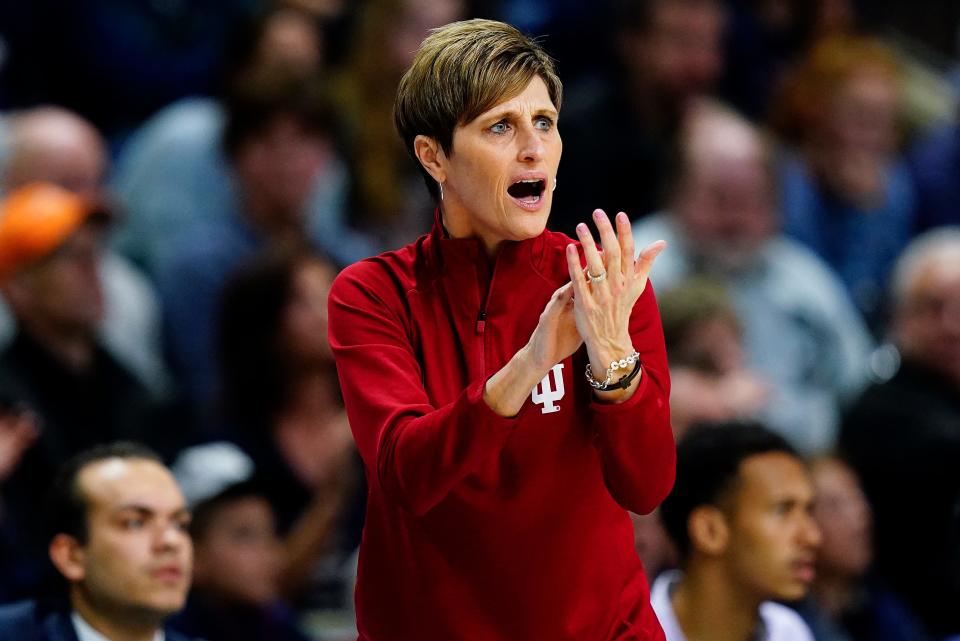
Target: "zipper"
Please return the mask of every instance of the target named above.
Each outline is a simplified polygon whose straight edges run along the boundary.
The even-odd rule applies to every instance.
[[[486,318],[486,314],[485,310],[481,309],[478,313],[477,321],[476,326],[476,330],[477,334],[481,335],[485,334],[484,333]]]

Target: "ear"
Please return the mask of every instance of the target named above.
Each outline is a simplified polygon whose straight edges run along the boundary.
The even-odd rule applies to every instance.
[[[65,534],[57,534],[50,543],[48,552],[52,562],[57,569],[69,582],[74,583],[81,581],[85,578],[85,550],[75,537]]]
[[[446,179],[446,172],[445,168],[447,159],[446,155],[440,145],[434,138],[423,135],[416,135],[414,142],[414,151],[416,156],[423,167],[431,176],[435,180],[439,183],[443,183]]]
[[[703,505],[692,511],[688,519],[688,531],[692,548],[703,554],[710,556],[719,556],[725,551],[729,538],[729,530],[726,517],[718,507]]]

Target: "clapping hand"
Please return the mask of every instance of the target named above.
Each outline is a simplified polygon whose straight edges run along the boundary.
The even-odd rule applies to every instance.
[[[577,226],[577,234],[583,248],[587,267],[582,269],[576,245],[569,244],[566,251],[568,267],[573,288],[574,316],[577,329],[585,344],[592,369],[601,379],[612,361],[621,359],[633,353],[634,347],[629,331],[630,317],[634,306],[646,287],[650,271],[656,258],[667,245],[663,240],[649,244],[634,260],[634,243],[629,218],[622,212],[616,216],[616,233],[606,214],[600,209],[594,211],[593,217],[599,231],[603,252],[599,251],[587,225],[582,223]]]

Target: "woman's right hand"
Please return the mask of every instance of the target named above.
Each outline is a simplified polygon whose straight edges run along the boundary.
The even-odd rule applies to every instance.
[[[572,283],[568,283],[554,292],[544,309],[528,342],[503,368],[487,380],[484,390],[484,400],[495,413],[504,417],[513,417],[518,413],[534,388],[555,365],[574,353],[583,344],[575,323]]]
[[[537,370],[547,371],[556,364],[574,353],[582,345],[583,341],[577,329],[574,314],[573,283],[569,282],[554,292],[543,311],[527,345],[531,358]]]

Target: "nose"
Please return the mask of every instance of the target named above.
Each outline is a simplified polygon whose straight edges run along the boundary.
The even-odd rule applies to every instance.
[[[526,163],[540,161],[544,156],[545,150],[541,132],[537,131],[532,123],[529,123],[520,129],[518,156],[520,161]]]
[[[175,523],[170,523],[160,527],[154,540],[155,548],[160,551],[178,550],[184,546],[189,540],[187,533],[183,530],[181,526]]]

